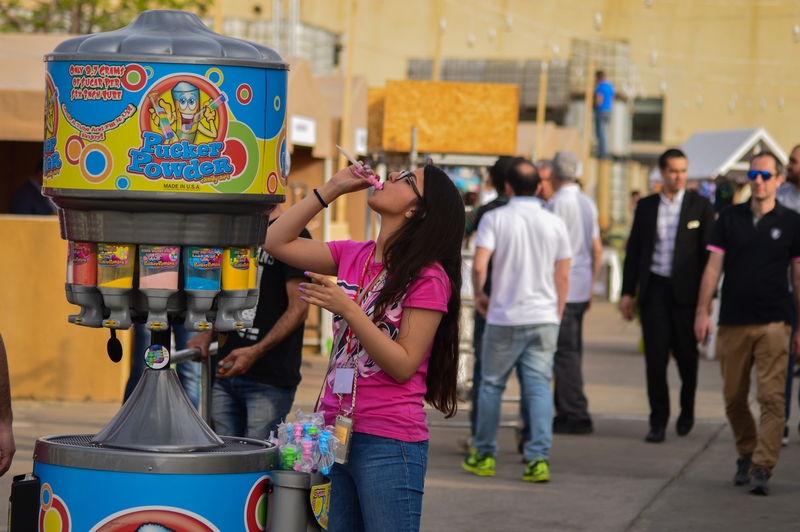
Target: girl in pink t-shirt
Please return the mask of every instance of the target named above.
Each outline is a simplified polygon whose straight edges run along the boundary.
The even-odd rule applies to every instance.
[[[391,173],[381,189],[376,189],[367,204],[381,216],[381,230],[376,242],[337,241],[326,243],[296,237],[318,212],[343,194],[369,188],[368,166],[362,174],[352,166],[339,171],[333,178],[282,215],[270,228],[264,248],[279,260],[305,270],[313,282],[300,285],[304,300],[333,312],[334,343],[321,401],[327,424],[350,428],[348,462],[334,465],[330,473],[332,484],[328,531],[414,531],[419,530],[428,446],[424,407],[426,401],[450,417],[455,414],[461,283],[461,244],[464,228],[464,206],[456,186],[440,168],[430,164],[417,170]],[[326,278],[336,275],[338,284]]]

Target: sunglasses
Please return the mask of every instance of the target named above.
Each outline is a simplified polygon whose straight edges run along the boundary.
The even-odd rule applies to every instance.
[[[416,185],[416,175],[412,171],[406,170],[402,170],[395,180],[396,181],[406,179],[411,186],[413,190],[416,195],[420,200],[424,201],[424,199],[420,193]]]
[[[770,171],[762,170],[750,170],[746,173],[749,180],[754,180],[760,176],[763,181],[767,181],[776,175],[769,172]]]

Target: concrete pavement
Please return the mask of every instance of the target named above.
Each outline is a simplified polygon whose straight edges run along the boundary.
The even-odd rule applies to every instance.
[[[462,454],[457,448],[458,439],[469,434],[465,426],[469,405],[465,405],[454,420],[445,421],[439,413],[430,410],[431,438],[422,523],[423,531],[517,531],[528,530],[589,531],[752,530],[787,531],[800,529],[800,437],[796,431],[800,416],[794,402],[791,444],[783,450],[771,484],[772,495],[759,498],[731,485],[737,455],[723,410],[718,362],[701,359],[695,428],[686,438],[675,435],[673,416],[664,444],[648,444],[643,441],[648,428],[643,356],[637,354],[638,327],[623,322],[611,304],[597,301],[585,321],[585,370],[586,390],[596,429],[592,436],[555,435],[551,458],[552,482],[540,486],[520,481],[524,466],[516,449],[514,429],[500,428],[497,476],[483,479],[461,469]],[[66,433],[94,433],[104,426],[120,407],[116,404],[15,401],[14,406],[17,452],[11,471],[0,480],[0,498],[7,501],[12,475],[31,471],[33,443],[40,435]],[[295,408],[311,411],[325,370],[326,358],[313,356],[303,361],[304,380],[298,391]],[[674,417],[679,412],[677,398],[679,380],[673,363],[670,372]],[[517,404],[504,404],[504,419],[515,420]],[[104,353],[97,353],[98,363],[108,363]],[[516,394],[512,380],[507,394]]]

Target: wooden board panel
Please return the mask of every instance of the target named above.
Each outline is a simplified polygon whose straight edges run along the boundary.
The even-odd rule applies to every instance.
[[[516,154],[519,90],[518,85],[417,81],[387,81],[381,146],[387,151],[408,152],[410,148],[412,125],[418,128],[417,147],[420,152],[431,152],[500,155],[512,155]]]

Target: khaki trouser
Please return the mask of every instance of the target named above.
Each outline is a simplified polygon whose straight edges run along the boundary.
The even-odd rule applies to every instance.
[[[779,457],[784,423],[785,393],[788,359],[788,347],[791,326],[780,321],[767,324],[745,325],[719,325],[717,349],[723,380],[723,390],[727,417],[730,422],[740,456],[752,456],[753,467],[761,466],[771,475]],[[757,377],[757,398],[761,411],[758,433],[748,403],[751,369],[755,362]]]

